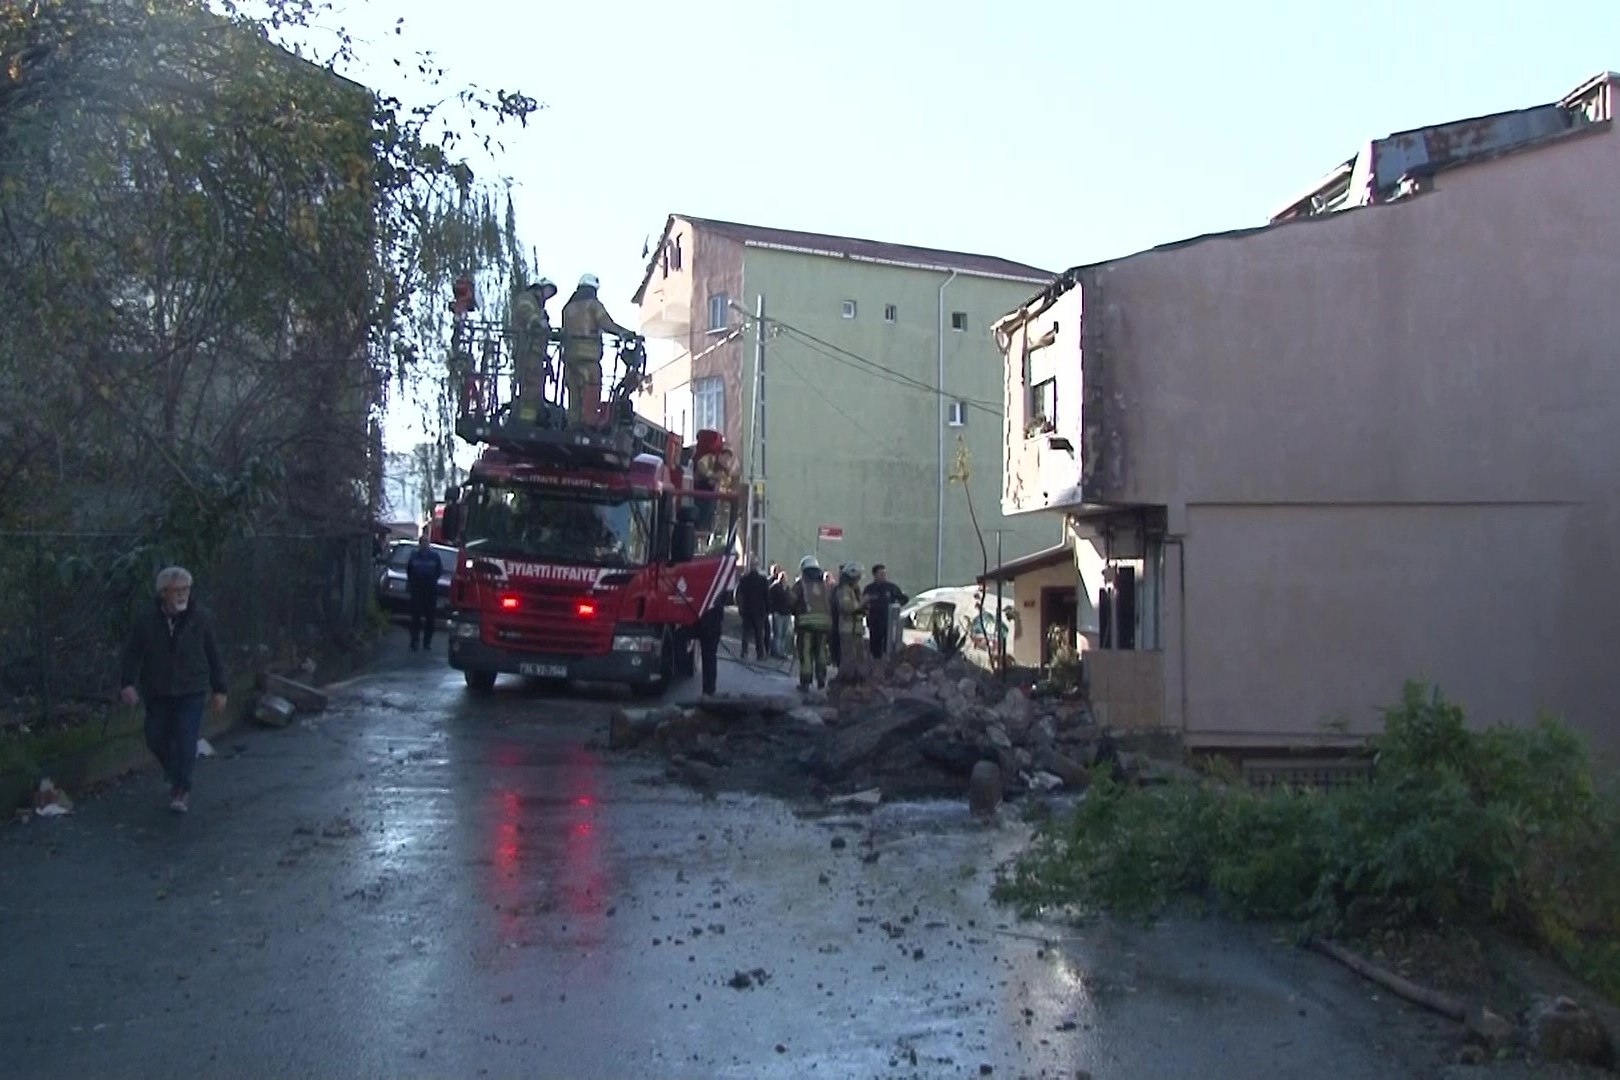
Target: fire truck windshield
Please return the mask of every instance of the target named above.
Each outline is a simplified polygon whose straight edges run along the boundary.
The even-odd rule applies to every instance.
[[[522,484],[504,485],[474,484],[467,502],[463,537],[465,548],[492,556],[613,566],[645,565],[650,555],[652,500],[623,493],[591,494],[545,490]]]

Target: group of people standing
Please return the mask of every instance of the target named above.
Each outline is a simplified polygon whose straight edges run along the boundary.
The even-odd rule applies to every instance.
[[[772,564],[767,575],[754,563],[737,584],[736,599],[743,626],[740,657],[746,659],[751,644],[757,658],[796,659],[800,689],[825,688],[829,663],[845,675],[858,677],[870,659],[881,659],[888,650],[890,610],[909,598],[889,579],[884,564],[873,565],[871,582],[861,586],[865,571],[857,561],[841,565],[835,578],[826,573],[815,556],[807,556],[800,562],[798,579],[791,582],[780,565]]]

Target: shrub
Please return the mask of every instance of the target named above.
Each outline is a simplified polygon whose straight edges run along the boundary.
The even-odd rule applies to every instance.
[[[1620,995],[1620,795],[1612,785],[1600,785],[1581,741],[1558,721],[1544,717],[1531,727],[1469,731],[1462,711],[1436,691],[1414,682],[1385,717],[1384,732],[1374,740],[1375,768],[1370,782],[1325,793],[1305,789],[1252,790],[1223,778],[1151,788],[1127,787],[1101,775],[1072,815],[1049,824],[997,882],[998,897],[1030,910],[1054,905],[1152,918],[1177,898],[1201,901],[1236,916],[1298,920],[1314,931],[1341,930],[1370,921],[1386,924],[1491,923],[1549,949],[1611,996]]]
[[[966,642],[966,636],[963,630],[951,617],[936,615],[931,631],[933,642],[943,657],[949,659],[960,654]]]

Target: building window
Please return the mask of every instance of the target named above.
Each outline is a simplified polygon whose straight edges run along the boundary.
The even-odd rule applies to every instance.
[[[1055,430],[1057,415],[1057,385],[1055,377],[1037,384],[1031,388],[1031,395],[1028,425],[1026,435],[1032,435]]]
[[[856,317],[857,309],[856,301],[852,300],[844,300],[842,306],[842,317],[848,319],[853,319]]]
[[[724,383],[720,377],[697,379],[692,382],[693,412],[693,423],[696,430],[711,430],[724,433]]]
[[[961,427],[965,425],[965,403],[960,400],[949,402],[948,423],[950,427]]]
[[[884,314],[884,321],[888,323],[895,323],[897,320],[897,306],[893,304],[885,305]]]
[[[708,331],[713,332],[726,330],[728,325],[729,296],[724,293],[714,293],[709,296],[708,303]]]
[[[963,332],[967,330],[968,324],[967,313],[963,312],[953,312],[951,315],[951,327],[953,331]]]
[[[682,256],[681,237],[676,235],[671,242],[670,261],[670,268],[674,270],[679,271],[682,267]]]

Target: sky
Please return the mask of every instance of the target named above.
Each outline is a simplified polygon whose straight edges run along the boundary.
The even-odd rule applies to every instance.
[[[1254,225],[1373,138],[1422,125],[1554,101],[1596,72],[1620,67],[1620,3],[1566,10],[1479,0],[1441,0],[1311,5],[1253,0],[1160,0],[1153,4],[1024,1],[1016,5],[908,0],[750,0],[523,2],[516,0],[348,0],[325,22],[349,29],[366,64],[346,72],[378,89],[425,101],[426,87],[394,83],[392,57],[431,48],[450,85],[521,90],[546,106],[524,130],[511,128],[499,160],[472,159],[481,175],[512,177],[520,232],[565,293],[582,272],[598,273],[609,312],[632,325],[644,245],[671,212],[1003,256],[1055,271],[1203,233]],[[391,415],[386,439],[399,450],[420,439],[411,415]]]

